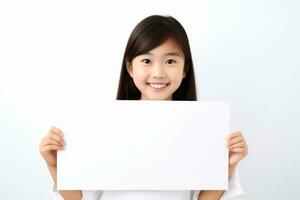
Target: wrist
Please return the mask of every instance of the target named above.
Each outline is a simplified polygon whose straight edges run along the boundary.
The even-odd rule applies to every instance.
[[[47,167],[52,169],[56,169],[57,167],[57,165],[52,165],[47,163]]]
[[[47,165],[48,169],[53,180],[54,184],[56,184],[57,178],[57,169],[56,165]]]
[[[228,170],[229,179],[230,179],[236,169],[237,165],[238,164],[232,164],[234,165],[229,165],[229,170],[228,168],[229,172]]]

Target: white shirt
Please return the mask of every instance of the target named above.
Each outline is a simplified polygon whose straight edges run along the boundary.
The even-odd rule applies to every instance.
[[[123,190],[121,191],[117,190],[101,191],[92,191],[82,190],[82,196],[83,194],[82,200],[197,200],[200,192],[199,190],[195,191],[184,190],[174,191],[150,191],[152,190],[140,191]],[[223,194],[220,200],[240,200],[245,199],[245,193],[242,188],[240,184],[237,171],[235,171],[232,175],[229,181],[228,188]],[[64,200],[54,186],[52,200]]]

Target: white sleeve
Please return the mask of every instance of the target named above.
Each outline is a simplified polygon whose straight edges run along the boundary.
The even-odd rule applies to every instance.
[[[198,196],[201,191],[202,190],[195,190],[193,191],[192,192],[192,200],[198,200]]]
[[[99,191],[95,190],[94,191],[90,190],[82,190],[82,196],[83,196],[81,200],[100,200],[101,197],[103,193],[103,191]],[[57,191],[56,186],[57,185],[54,185],[52,194],[52,198],[50,199],[55,200],[64,200],[64,199],[61,194]]]
[[[220,200],[244,200],[246,197],[246,195],[243,189],[242,188],[240,183],[238,174],[237,169],[235,169],[229,181],[228,188],[223,194]]]
[[[236,169],[233,173],[229,181],[228,186],[228,190],[225,190],[225,191],[220,199],[221,200],[244,200],[246,195],[240,184],[238,174]],[[197,190],[193,192],[192,200],[198,200],[198,196],[201,191],[199,190]]]

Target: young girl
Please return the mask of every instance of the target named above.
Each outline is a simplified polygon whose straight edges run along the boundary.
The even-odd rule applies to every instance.
[[[172,17],[155,15],[146,18],[137,25],[132,32],[128,41],[123,60],[117,96],[117,100],[185,100],[196,101],[196,91],[193,64],[188,38],[184,29],[178,21]],[[238,131],[230,134],[228,138],[229,158],[229,188],[225,191],[220,190],[190,191],[85,191],[57,191],[54,189],[53,195],[54,199],[78,200],[82,199],[87,200],[161,200],[209,200],[220,199],[224,200],[244,198],[245,195],[240,185],[236,171],[237,165],[248,153],[246,142],[241,133]],[[46,162],[51,175],[56,185],[56,171],[57,161],[56,156],[57,150],[63,150],[64,146],[63,131],[53,126],[42,140],[40,146],[40,152]]]

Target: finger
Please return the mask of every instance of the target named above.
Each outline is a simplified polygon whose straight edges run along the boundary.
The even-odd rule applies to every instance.
[[[57,141],[52,138],[48,137],[49,138],[46,138],[42,144],[42,146],[45,146],[51,144],[59,146],[64,146],[64,145]]]
[[[54,131],[50,131],[50,133],[48,134],[52,135],[50,134],[55,134],[59,136],[59,137],[63,139],[64,137],[65,136],[61,133],[56,132]]]
[[[243,138],[240,136],[236,136],[238,137],[235,137],[229,140],[228,145],[229,146],[236,143],[243,141]]]
[[[46,145],[48,146],[44,146],[44,149],[43,147],[42,152],[47,152],[53,150],[61,150],[64,148],[56,145]]]
[[[53,132],[51,132],[48,136],[48,138],[51,138],[55,140],[63,145],[65,144],[63,143],[65,143],[63,138],[59,135]]]
[[[229,151],[233,152],[240,153],[242,152],[246,152],[246,149],[244,148],[240,148],[236,147],[238,148],[234,148]]]
[[[241,148],[245,148],[246,146],[247,145],[243,142],[240,142],[233,144],[228,147],[230,149],[238,147]]]
[[[64,136],[63,132],[58,128],[54,126],[52,126],[49,132],[53,132],[61,136],[62,138]]]
[[[231,139],[235,137],[241,136],[242,135],[240,131],[234,131],[236,132],[232,132],[229,136],[229,139]]]

